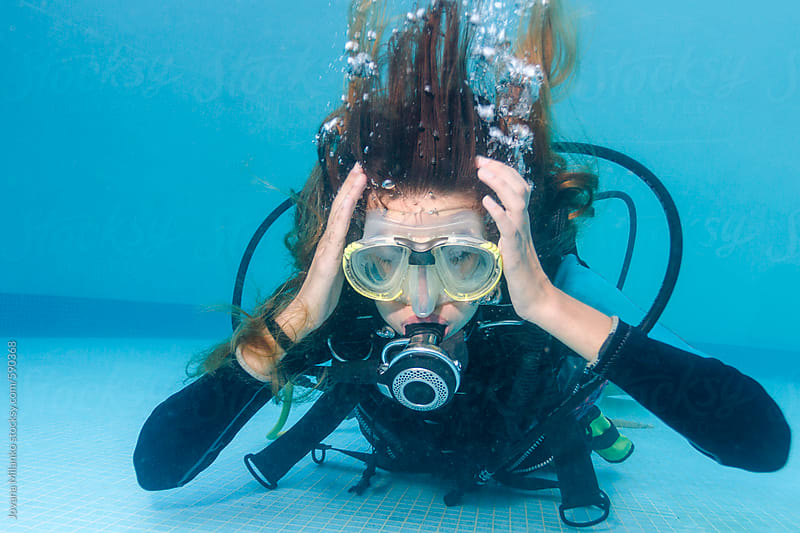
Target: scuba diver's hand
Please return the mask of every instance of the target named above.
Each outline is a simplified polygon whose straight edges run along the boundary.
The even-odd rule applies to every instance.
[[[338,303],[344,279],[342,268],[342,257],[349,225],[357,203],[361,198],[366,187],[367,179],[360,165],[356,164],[343,183],[332,203],[325,231],[319,241],[305,281],[296,298],[281,315],[277,321],[286,333],[294,331],[295,342],[320,326],[332,313]]]
[[[536,314],[534,310],[537,303],[544,303],[551,284],[540,263],[533,243],[528,208],[532,187],[516,170],[498,161],[483,157],[476,157],[478,178],[494,191],[501,204],[489,196],[483,198],[482,203],[494,220],[500,233],[499,247],[503,261],[503,273],[506,278],[509,292],[515,312],[522,318],[531,321]]]
[[[553,286],[541,266],[532,239],[528,209],[532,186],[513,169],[502,163],[490,159],[479,157],[476,161],[479,179],[488,185],[496,194],[500,204],[488,196],[483,198],[482,203],[495,221],[501,236],[498,244],[503,260],[503,271],[515,312],[522,318],[539,326],[591,363],[596,361],[600,349],[613,327],[613,320],[601,312],[575,299]]]

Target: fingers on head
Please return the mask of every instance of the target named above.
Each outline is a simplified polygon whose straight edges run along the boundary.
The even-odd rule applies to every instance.
[[[327,238],[337,243],[344,242],[354,210],[366,187],[367,179],[363,170],[359,164],[356,164],[350,172],[340,188],[331,206],[331,209],[326,230]]]
[[[484,196],[482,203],[494,221],[501,234],[507,234],[512,228],[512,223],[506,210],[493,199],[489,196]]]
[[[476,166],[479,170],[483,168],[490,170],[494,172],[499,172],[503,171],[515,175],[519,176],[519,173],[512,167],[500,161],[481,156],[477,156],[475,162],[476,162]]]
[[[356,164],[350,172],[345,180],[342,184],[331,206],[334,212],[344,204],[347,205],[353,204],[359,200],[366,186],[366,176],[359,164]]]
[[[359,163],[355,163],[355,164],[348,174],[348,179],[359,175],[363,175],[364,173],[363,169]]]
[[[532,190],[531,184],[520,176],[518,172],[504,164],[492,160],[488,160],[494,164],[483,166],[478,168],[478,178],[483,181],[493,189],[498,195],[503,204],[507,206],[513,204],[512,198],[521,200],[526,206]]]

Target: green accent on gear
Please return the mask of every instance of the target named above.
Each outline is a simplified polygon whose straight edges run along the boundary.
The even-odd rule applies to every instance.
[[[597,450],[593,450],[604,459],[609,462],[614,463],[622,462],[630,456],[633,450],[633,444],[631,440],[620,434],[611,446]],[[612,424],[601,412],[590,424],[592,438],[594,439],[604,435],[607,431],[615,429]]]
[[[284,433],[281,431],[288,418],[289,413],[291,409],[293,394],[293,384],[289,381],[280,392],[282,401],[282,409],[278,419],[274,427],[267,433],[266,438],[270,440],[274,440]]]
[[[590,424],[591,429],[593,438],[603,434],[607,430],[611,427],[611,423],[601,412]]]
[[[600,450],[596,450],[596,453],[609,462],[618,463],[623,461],[629,457],[633,450],[633,444],[631,440],[624,436],[620,435],[613,445],[607,448]]]

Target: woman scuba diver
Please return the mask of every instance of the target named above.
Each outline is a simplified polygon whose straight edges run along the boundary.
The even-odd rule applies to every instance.
[[[248,420],[280,389],[306,375],[320,376],[317,386],[325,392],[304,419],[260,454],[247,457],[247,466],[261,483],[270,487],[354,411],[372,448],[361,492],[375,468],[449,475],[458,486],[446,501],[455,504],[466,489],[492,480],[523,488],[560,487],[564,509],[595,505],[608,513],[608,497],[599,489],[590,460],[591,447],[606,449],[610,461],[626,459],[633,447],[616,433],[601,446],[591,439],[611,425],[593,406],[599,385],[611,380],[705,454],[724,465],[762,472],[780,469],[787,460],[791,433],[780,409],[758,383],[719,361],[647,336],[644,332],[569,295],[553,283],[581,267],[573,253],[577,219],[590,213],[597,179],[589,172],[571,171],[551,147],[550,92],[569,78],[575,62],[574,38],[555,1],[529,3],[514,36],[482,23],[492,6],[462,14],[460,2],[440,0],[405,17],[394,31],[388,31],[383,1],[354,0],[350,14],[347,90],[342,106],[325,119],[318,138],[320,161],[296,199],[295,225],[287,240],[295,262],[295,274],[252,314],[246,314],[232,337],[208,352],[200,378],[158,405],[143,426],[133,457],[138,481],[147,491],[181,487],[208,466]],[[548,464],[556,470],[558,485],[527,476]]]

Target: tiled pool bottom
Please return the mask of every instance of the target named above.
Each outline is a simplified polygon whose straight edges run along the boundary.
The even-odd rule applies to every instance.
[[[211,467],[184,488],[148,494],[137,486],[130,458],[139,429],[153,407],[182,386],[183,368],[189,355],[209,344],[192,339],[18,339],[19,357],[18,521],[3,516],[2,531],[237,531],[302,532],[445,531],[449,532],[578,531],[560,524],[558,514],[559,495],[554,491],[522,493],[491,485],[467,495],[462,506],[448,509],[441,499],[451,487],[434,479],[379,472],[363,497],[347,492],[359,479],[363,468],[357,461],[332,452],[322,467],[305,458],[281,481],[276,491],[265,491],[245,470],[241,457],[264,446],[264,435],[275,419],[278,407],[270,404],[257,414]],[[800,477],[796,453],[786,468],[775,474],[753,474],[720,466],[695,451],[679,436],[640,409],[620,410],[623,403],[607,407],[609,414],[655,425],[653,429],[623,429],[636,443],[637,452],[621,466],[595,461],[600,484],[613,500],[610,519],[589,531],[735,531],[752,532],[797,531],[800,520]],[[798,384],[763,382],[780,402],[797,434],[800,406]],[[354,422],[346,422],[327,442],[365,449]]]

